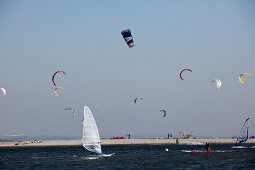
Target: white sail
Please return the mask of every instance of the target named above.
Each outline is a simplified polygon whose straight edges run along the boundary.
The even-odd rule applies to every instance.
[[[237,139],[236,144],[237,145],[245,143],[248,139],[249,137],[249,132],[248,134],[249,130],[248,132],[249,128],[249,119],[251,118],[247,118],[244,123],[240,132],[240,134]]]
[[[102,154],[101,147],[100,137],[99,134],[97,126],[92,113],[88,106],[84,106],[84,113],[83,128],[83,132],[82,141],[83,145],[87,150],[98,154]]]

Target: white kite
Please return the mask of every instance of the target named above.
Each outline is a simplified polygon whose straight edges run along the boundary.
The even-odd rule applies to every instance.
[[[221,88],[222,84],[221,80],[217,79],[212,80],[212,83],[214,83],[216,87],[217,90]]]
[[[59,86],[55,88],[54,92],[56,96],[60,96],[61,92],[65,89],[61,86]]]
[[[2,92],[2,95],[6,95],[6,89],[4,88],[0,88]]]

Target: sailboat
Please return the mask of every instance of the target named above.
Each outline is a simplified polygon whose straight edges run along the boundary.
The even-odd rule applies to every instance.
[[[244,123],[241,129],[240,134],[237,138],[235,146],[231,147],[234,148],[247,148],[243,146],[242,146],[249,138],[249,122],[250,118],[247,118]]]
[[[102,153],[101,144],[100,138],[97,126],[93,115],[89,107],[85,106],[84,107],[84,111],[83,128],[82,143],[84,147],[85,148],[92,153],[94,153],[96,157],[109,157],[115,154],[115,153],[108,154],[104,154]]]

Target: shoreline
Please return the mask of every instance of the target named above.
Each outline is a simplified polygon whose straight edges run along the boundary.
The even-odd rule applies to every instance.
[[[20,142],[16,141],[6,142],[0,142],[0,148],[5,147],[37,147],[58,146],[82,146],[82,144],[81,140],[42,140],[38,142],[30,141],[24,141]],[[110,139],[101,139],[101,145],[149,145],[172,144],[176,144],[176,139],[116,139],[114,140]],[[203,145],[207,142],[211,144],[235,144],[236,140],[237,139],[227,138],[220,138],[218,139],[179,139],[179,144],[184,145]],[[247,144],[255,144],[255,139],[248,139],[246,143]]]

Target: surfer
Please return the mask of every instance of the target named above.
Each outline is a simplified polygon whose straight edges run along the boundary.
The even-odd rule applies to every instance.
[[[206,142],[206,143],[205,147],[207,152],[210,152],[211,151],[210,144]]]
[[[235,145],[236,146],[238,146],[238,142],[236,142]],[[237,137],[236,141],[240,141],[239,140],[239,138]]]

